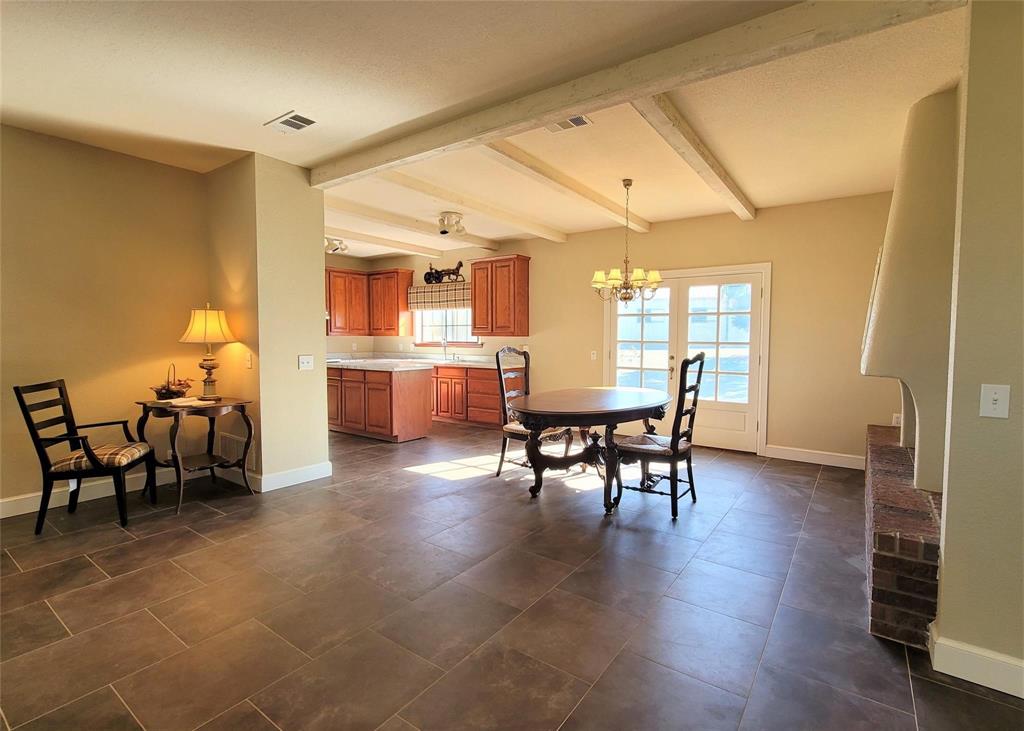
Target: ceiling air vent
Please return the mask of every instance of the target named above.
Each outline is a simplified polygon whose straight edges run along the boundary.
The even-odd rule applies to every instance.
[[[284,134],[292,134],[303,130],[314,124],[315,121],[296,113],[293,109],[263,124],[264,127],[268,126]]]
[[[575,115],[565,120],[560,120],[545,127],[552,132],[560,132],[569,130],[580,127],[592,125],[593,123],[589,118],[583,115]]]

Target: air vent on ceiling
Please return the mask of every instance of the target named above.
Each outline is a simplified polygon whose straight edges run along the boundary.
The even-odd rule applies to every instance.
[[[263,126],[269,126],[278,131],[285,134],[292,134],[303,130],[314,124],[315,121],[299,114],[296,114],[293,109],[265,123]]]
[[[565,131],[580,127],[588,126],[594,123],[589,118],[583,115],[575,115],[565,120],[560,120],[545,127],[552,132],[558,132]]]

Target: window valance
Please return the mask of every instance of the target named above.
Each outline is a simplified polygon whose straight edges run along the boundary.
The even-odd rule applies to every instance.
[[[450,309],[471,308],[471,291],[469,282],[447,282],[438,284],[411,286],[408,291],[409,304],[410,310],[443,310]]]

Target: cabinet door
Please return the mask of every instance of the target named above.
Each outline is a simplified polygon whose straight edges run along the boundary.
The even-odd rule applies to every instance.
[[[437,415],[443,417],[452,417],[452,387],[453,379],[446,377],[437,377]]]
[[[453,379],[451,390],[451,414],[452,418],[461,419],[466,419],[467,411],[467,405],[466,382],[464,379]]]
[[[366,383],[366,432],[390,436],[392,432],[391,403],[391,386],[384,384]]]
[[[348,308],[349,296],[348,276],[346,272],[327,270],[327,277],[328,335],[335,335],[347,334],[349,330]]]
[[[472,335],[488,335],[492,333],[492,316],[491,293],[493,270],[493,264],[488,262],[473,263],[471,268],[472,316]]]
[[[362,431],[366,431],[366,409],[365,404],[366,384],[362,382],[342,380],[342,427]]]
[[[362,274],[347,274],[348,282],[347,286],[348,292],[347,304],[349,312],[348,319],[348,333],[354,335],[363,335],[369,333],[368,294],[368,285],[367,276]]]
[[[371,274],[369,277],[369,292],[370,314],[369,328],[372,335],[380,335],[384,334],[385,326],[385,316],[386,302],[384,280],[381,275]]]
[[[516,328],[515,315],[515,274],[514,261],[494,261],[491,276],[491,331],[495,334],[513,334]]]
[[[434,375],[431,379],[431,416],[438,416],[438,403],[437,399],[438,383],[438,378]]]
[[[328,376],[327,381],[327,419],[329,427],[341,427],[341,378]]]

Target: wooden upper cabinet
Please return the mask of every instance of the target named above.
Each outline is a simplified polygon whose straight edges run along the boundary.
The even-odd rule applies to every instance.
[[[473,316],[472,321],[472,334],[477,335],[492,335],[525,337],[529,335],[529,256],[512,255],[478,260],[474,261],[471,266]]]
[[[341,269],[326,269],[327,335],[366,335],[369,331],[367,295],[367,277],[365,273]]]
[[[413,271],[405,269],[395,269],[369,273],[368,277],[369,287],[369,331],[370,335],[393,336],[412,335],[412,314],[409,309],[408,296],[408,289],[412,285]]]

